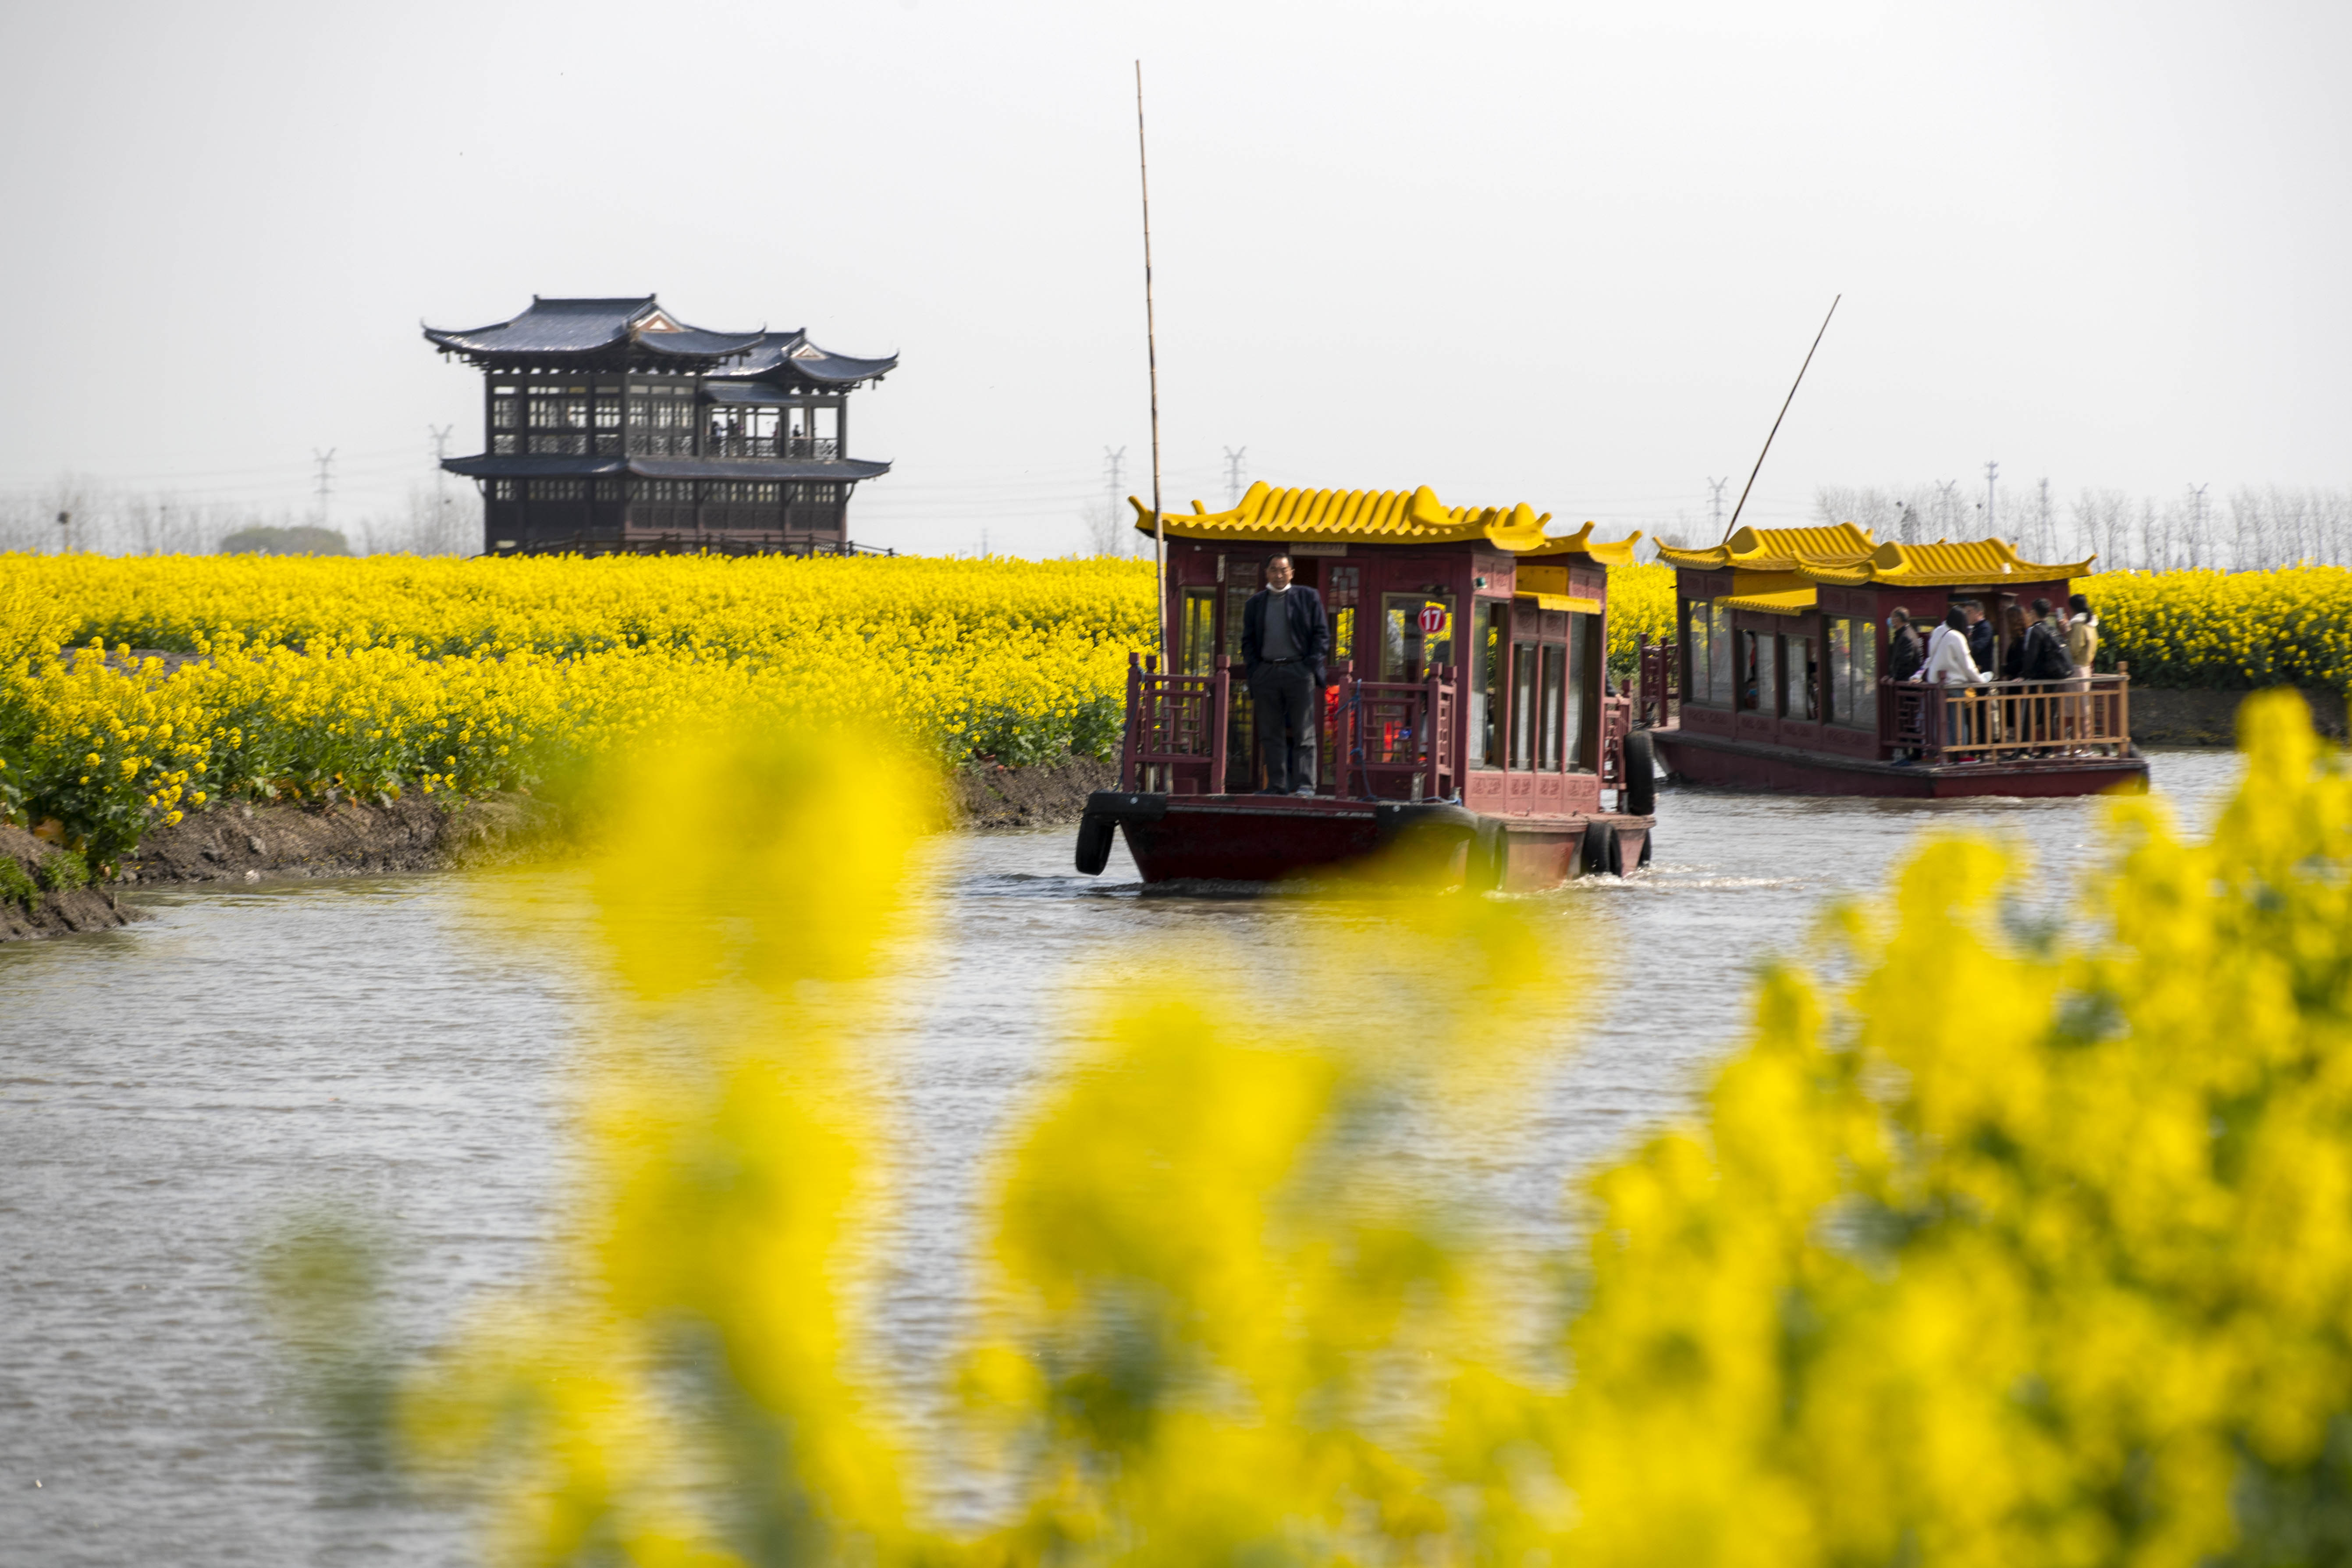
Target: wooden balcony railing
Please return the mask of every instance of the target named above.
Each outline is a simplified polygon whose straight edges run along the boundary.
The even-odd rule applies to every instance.
[[[1119,786],[1124,790],[1185,795],[1224,793],[1227,775],[1227,722],[1232,693],[1227,658],[1219,655],[1212,675],[1183,675],[1159,671],[1157,657],[1130,653]]]
[[[1361,798],[1441,800],[1451,798],[1456,784],[1454,763],[1456,715],[1455,685],[1445,667],[1435,667],[1422,682],[1372,681],[1343,677],[1336,713],[1336,744],[1344,762],[1339,776]]]
[[[1420,682],[1360,681],[1342,662],[1336,691],[1324,704],[1318,792],[1322,795],[1388,799],[1445,799],[1454,791],[1455,684],[1447,671]],[[1131,653],[1121,763],[1121,789],[1184,795],[1223,794],[1255,773],[1247,752],[1255,737],[1245,732],[1233,738],[1244,753],[1234,757],[1229,741],[1240,692],[1229,657],[1218,656],[1210,675],[1163,673],[1155,657]]]
[[[755,436],[713,431],[706,438],[703,456],[730,458],[789,459],[832,459],[840,457],[838,439],[829,438]]]
[[[2053,681],[2002,681],[1964,686],[1881,679],[1880,741],[1925,763],[2025,760],[2042,755],[2126,754],[2129,752],[2128,668],[2117,673]]]

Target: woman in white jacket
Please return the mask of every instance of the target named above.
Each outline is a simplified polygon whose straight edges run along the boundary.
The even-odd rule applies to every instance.
[[[1956,606],[1948,610],[1945,624],[1931,636],[1925,664],[1916,679],[1937,685],[1975,685],[1986,683],[1990,678],[1976,665],[1969,648],[1964,613]],[[1947,745],[1977,744],[1979,723],[1976,721],[1980,702],[1948,703],[1946,710],[1953,719]]]

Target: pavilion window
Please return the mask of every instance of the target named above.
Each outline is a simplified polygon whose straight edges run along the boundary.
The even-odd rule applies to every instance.
[[[712,456],[762,458],[777,457],[776,436],[781,410],[772,407],[742,407],[720,406],[709,410],[706,453]]]
[[[1712,602],[1709,608],[1706,645],[1709,666],[1708,684],[1714,704],[1727,707],[1734,706],[1738,647],[1729,610],[1718,602]]]
[[[535,502],[576,502],[585,499],[585,481],[574,479],[539,479],[529,481],[529,499]]]
[[[490,424],[493,430],[510,430],[520,428],[521,416],[519,400],[516,395],[517,389],[510,384],[492,387],[490,412]]]
[[[626,446],[632,454],[682,456],[692,455],[696,414],[691,387],[670,384],[647,386],[636,385],[630,389]]]
[[[501,479],[491,481],[489,489],[489,499],[494,501],[511,502],[516,499],[516,480]]]
[[[589,451],[590,401],[586,385],[532,385],[527,402],[527,419],[530,431],[529,449],[535,454],[584,455]]]
[[[600,479],[595,481],[594,499],[601,502],[615,502],[623,500],[623,489],[621,480],[609,479]]]
[[[794,405],[784,410],[783,433],[788,447],[782,456],[806,459],[830,459],[839,456],[839,408],[835,405]]]

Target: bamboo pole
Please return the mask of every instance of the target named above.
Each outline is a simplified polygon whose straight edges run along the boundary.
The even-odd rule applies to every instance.
[[[1167,554],[1161,481],[1161,463],[1157,380],[1156,339],[1149,206],[1148,158],[1145,132],[1143,89],[1139,58],[1135,61],[1144,263],[1144,289],[1147,320],[1147,347],[1150,384],[1150,433],[1154,526],[1156,608],[1163,668],[1172,671],[1175,666],[1167,595]]]

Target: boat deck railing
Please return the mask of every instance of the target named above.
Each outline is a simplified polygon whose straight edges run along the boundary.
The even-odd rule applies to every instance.
[[[1967,685],[1936,685],[1882,677],[1879,681],[1876,756],[1929,763],[2031,761],[2044,755],[2130,754],[2128,664],[2113,673],[2042,681],[2005,680]],[[1631,705],[1633,724],[1643,728],[1670,726],[1681,717],[1678,645],[1666,639],[1642,647]]]
[[[1453,794],[1456,685],[1450,668],[1439,666],[1423,681],[1361,680],[1344,660],[1335,666],[1338,685],[1323,693],[1322,754],[1326,761],[1317,792],[1327,796],[1390,799],[1444,799]],[[1255,779],[1254,737],[1236,722],[1235,670],[1228,655],[1217,656],[1208,674],[1162,671],[1156,656],[1130,654],[1121,759],[1121,789],[1183,795],[1228,794],[1236,777]]]
[[[2024,761],[2045,755],[2129,754],[2129,681],[2127,667],[2117,673],[2050,681],[2003,680],[1965,686],[1881,679],[1880,719],[1881,741],[1925,763]]]

